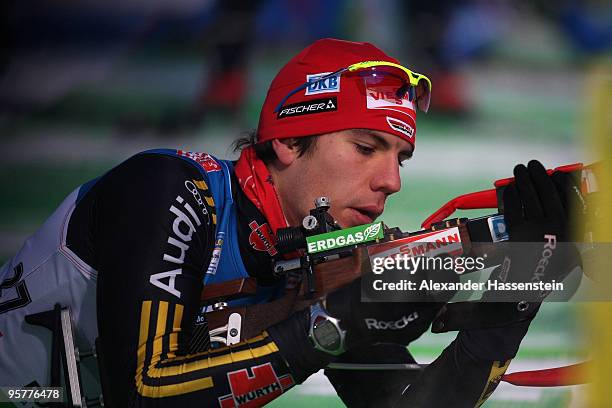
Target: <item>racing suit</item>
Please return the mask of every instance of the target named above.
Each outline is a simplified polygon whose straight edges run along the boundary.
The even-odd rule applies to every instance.
[[[55,304],[71,307],[77,347],[89,350],[99,336],[112,401],[118,406],[187,406],[252,407],[264,405],[331,362],[332,357],[313,349],[307,334],[309,322],[308,311],[298,312],[254,337],[232,346],[211,348],[200,298],[203,285],[251,276],[258,279],[258,293],[229,303],[230,305],[263,303],[283,296],[286,281],[271,274],[271,256],[277,256],[268,221],[244,193],[236,177],[232,162],[218,160],[208,154],[158,149],[133,156],[98,179],[82,185],[70,194],[39,230],[28,239],[17,255],[0,268],[0,385],[49,385],[50,335],[46,329],[26,324],[24,316],[53,308]],[[462,333],[416,380],[401,371],[371,375],[331,371],[326,373],[348,406],[392,406],[410,383],[401,406],[473,406],[481,403],[492,392],[509,362],[474,357],[469,333]],[[404,346],[372,345],[370,352],[350,352],[340,358],[346,361],[381,357],[388,362],[414,362]],[[410,339],[416,339],[427,330],[440,305],[434,304],[410,304],[405,307],[420,311]],[[446,392],[438,392],[442,381]]]

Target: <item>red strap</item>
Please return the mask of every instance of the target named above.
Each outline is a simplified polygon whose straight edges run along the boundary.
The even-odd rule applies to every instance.
[[[454,213],[458,209],[473,209],[494,208],[498,208],[496,189],[507,185],[514,181],[514,177],[499,179],[494,182],[495,189],[481,191],[462,195],[452,199],[431,215],[422,223],[422,227],[426,229],[430,228],[432,224],[442,221]],[[547,169],[547,175],[557,171],[564,172],[572,172],[580,170],[584,167],[582,163],[576,163],[568,165],[560,166],[553,169]]]
[[[502,377],[503,381],[519,386],[529,386],[546,387],[582,384],[587,383],[585,373],[588,366],[589,362],[585,362],[572,365],[547,369],[518,372],[507,374]]]
[[[430,228],[432,224],[443,220],[450,216],[458,209],[472,209],[497,208],[496,189],[491,189],[482,191],[465,194],[457,197],[451,200],[431,215],[422,223],[422,227],[426,229]]]

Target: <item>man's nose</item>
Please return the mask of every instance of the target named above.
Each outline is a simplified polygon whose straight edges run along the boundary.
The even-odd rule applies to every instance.
[[[396,158],[392,157],[380,161],[378,168],[373,169],[374,171],[373,177],[371,181],[371,187],[373,191],[381,191],[389,195],[398,192],[401,187],[401,181],[398,162]]]

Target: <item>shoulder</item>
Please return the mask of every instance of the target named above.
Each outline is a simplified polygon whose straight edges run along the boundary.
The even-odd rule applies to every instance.
[[[171,149],[156,149],[142,152],[131,157],[118,165],[103,176],[100,180],[103,184],[110,184],[114,186],[125,184],[132,184],[136,182],[142,182],[147,185],[154,184],[157,188],[178,183],[183,184],[185,180],[201,180],[208,181],[210,175],[217,173],[221,174],[224,161],[204,152],[195,152]]]
[[[198,164],[174,154],[166,154],[155,151],[147,151],[131,157],[114,168],[101,177],[94,187],[98,210],[116,211],[120,209],[130,209],[135,212],[134,216],[155,215],[166,212],[177,202],[184,207],[190,204],[194,208],[200,208],[202,212],[208,215],[214,212],[214,203],[207,190],[208,181],[207,173],[198,168]]]

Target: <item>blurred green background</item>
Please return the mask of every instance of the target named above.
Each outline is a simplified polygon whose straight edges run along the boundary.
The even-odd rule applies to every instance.
[[[409,66],[432,77],[433,87],[431,113],[419,115],[416,154],[402,170],[403,190],[391,198],[382,220],[405,230],[417,230],[422,220],[455,195],[490,188],[495,179],[510,176],[514,164],[537,158],[549,167],[598,159],[586,144],[589,74],[609,62],[612,13],[609,2],[541,1],[477,1],[439,2],[367,0],[353,1],[244,1],[106,2],[92,0],[84,3],[44,1],[28,4],[5,3],[2,7],[0,94],[0,263],[10,258],[71,190],[143,149],[164,147],[209,152],[221,157],[235,157],[229,144],[244,131],[256,128],[260,107],[271,79],[287,60],[315,39],[329,36],[374,43]],[[578,319],[579,305],[547,304],[541,311],[510,371],[559,365],[581,360],[588,354],[588,343]],[[527,389],[502,384],[485,407],[546,406],[580,406],[582,388]],[[270,405],[335,407],[342,405],[323,376],[318,374]],[[431,361],[454,336],[426,335],[409,348],[420,361]],[[460,214],[471,217],[483,212]]]

